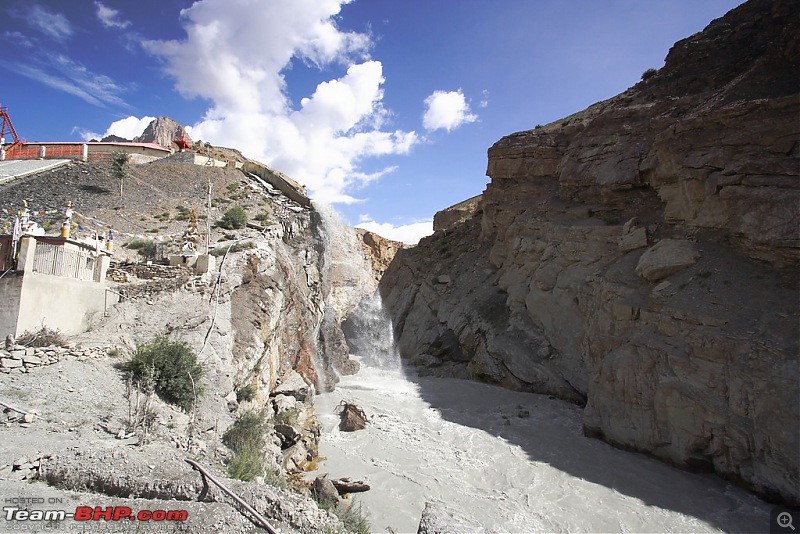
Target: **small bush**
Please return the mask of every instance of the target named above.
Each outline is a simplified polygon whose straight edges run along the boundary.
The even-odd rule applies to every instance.
[[[267,428],[266,414],[262,411],[247,411],[229,427],[223,436],[222,441],[229,448],[235,452],[243,451],[249,448],[253,448],[260,449],[264,434]]]
[[[645,81],[654,76],[658,73],[658,70],[654,68],[650,68],[648,69],[642,73],[641,78],[642,81]]]
[[[51,345],[65,347],[69,345],[60,330],[56,329],[51,329],[43,325],[40,330],[36,332],[26,331],[16,339],[16,343],[28,347],[46,347]]]
[[[239,206],[234,206],[234,207],[225,212],[218,224],[220,227],[231,230],[232,229],[237,229],[244,228],[248,221],[247,215],[244,209]]]
[[[229,251],[227,246],[218,247],[210,251],[209,254],[216,257],[223,256],[227,252],[234,253],[239,252],[250,249],[255,248],[255,244],[250,241],[245,241],[247,242],[237,243],[231,246]]]
[[[222,438],[223,443],[235,453],[228,465],[228,473],[231,478],[248,481],[264,473],[264,463],[260,452],[267,425],[265,411],[250,411],[245,413],[231,425]]]
[[[183,341],[172,341],[163,335],[158,337],[151,343],[138,345],[130,361],[123,364],[122,369],[137,382],[152,375],[153,391],[166,402],[173,404],[187,411],[193,407],[196,399],[203,392],[199,382],[204,373],[193,350]]]
[[[285,478],[282,477],[279,472],[273,469],[265,469],[263,474],[264,474],[265,483],[269,485],[283,489],[288,489],[288,484]]]
[[[154,240],[144,239],[135,239],[126,244],[127,248],[137,251],[139,255],[146,259],[154,258],[156,251],[156,244]],[[152,229],[151,232],[157,232],[157,229]]]
[[[294,408],[282,412],[275,415],[274,420],[274,424],[279,424],[292,425],[296,422],[300,412],[299,408]]]
[[[330,512],[336,515],[344,525],[346,532],[354,532],[360,534],[369,534],[371,531],[371,527],[363,512],[360,502],[356,502],[349,506],[328,500],[322,499],[318,499],[314,496],[319,508]]]
[[[344,525],[346,530],[360,534],[369,534],[371,531],[371,526],[365,516],[361,507],[361,503],[359,502],[348,507],[344,506],[338,506],[334,513],[337,515]]]
[[[264,473],[264,463],[259,450],[252,448],[248,448],[236,452],[228,464],[227,469],[230,478],[246,481],[251,481]]]
[[[264,225],[266,226],[268,225],[275,224],[270,218],[269,214],[265,212],[259,212],[254,218],[255,220],[260,222]]]
[[[256,397],[257,389],[253,384],[248,384],[243,386],[236,391],[237,402],[243,402],[252,400]]]

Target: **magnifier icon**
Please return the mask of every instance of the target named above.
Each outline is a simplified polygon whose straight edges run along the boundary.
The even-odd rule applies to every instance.
[[[790,528],[793,532],[797,529],[793,526],[793,520],[792,515],[788,512],[781,512],[777,517],[777,521],[778,525],[782,528]]]

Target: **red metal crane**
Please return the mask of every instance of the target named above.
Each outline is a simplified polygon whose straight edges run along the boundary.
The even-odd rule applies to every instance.
[[[173,143],[177,145],[181,152],[191,149],[191,142],[187,141],[185,135],[185,131],[181,129],[181,134],[180,138],[173,139]]]
[[[2,124],[0,127],[0,139],[4,139],[7,128],[13,139],[13,143],[7,147],[7,151],[13,149],[15,146],[23,144],[24,141],[19,138],[8,114],[8,108],[0,105],[0,117],[2,120]]]

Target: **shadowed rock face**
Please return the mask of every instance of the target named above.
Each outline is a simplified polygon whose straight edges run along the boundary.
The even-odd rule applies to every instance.
[[[798,504],[798,380],[798,319],[796,269],[799,261],[800,111],[796,74],[800,69],[800,18],[792,2],[753,0],[711,23],[704,31],[674,45],[662,70],[620,95],[550,125],[504,137],[490,149],[487,173],[491,178],[475,217],[421,241],[418,247],[400,251],[379,285],[392,317],[401,355],[424,373],[471,378],[584,403],[584,431],[619,446],[645,452],[683,467],[712,470],[769,498]]]

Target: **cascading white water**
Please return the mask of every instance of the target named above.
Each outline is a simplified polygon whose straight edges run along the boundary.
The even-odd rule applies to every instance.
[[[373,368],[400,371],[400,358],[395,346],[391,321],[387,312],[384,308],[377,288],[372,294],[363,298],[359,305],[343,324],[343,328],[352,356],[359,359],[364,365]]]
[[[324,244],[323,263],[323,291],[326,308],[331,307],[341,321],[361,300],[364,296],[372,293],[376,286],[369,264],[352,228],[345,224],[334,209],[324,204],[315,204],[315,208],[320,215],[322,222],[322,235]]]
[[[319,327],[323,334],[316,337],[320,341],[317,352],[325,357],[323,362],[316,361],[318,378],[317,391],[326,391],[333,382],[324,379],[324,375],[336,374],[336,364],[344,364],[340,361],[333,361],[336,353],[340,352],[337,345],[341,337],[341,333],[337,338],[338,326],[363,298],[375,290],[376,283],[370,266],[352,228],[345,224],[337,212],[329,206],[322,204],[315,204],[315,208],[320,217],[321,223],[318,229],[322,243],[321,287],[323,298],[323,319]]]
[[[403,371],[391,337],[392,327],[376,292],[358,306],[343,326],[354,357],[362,363],[358,374],[342,377],[335,390],[316,397],[317,415],[323,427],[319,453],[326,459],[319,470],[332,476],[366,480],[373,488],[357,497],[375,532],[415,532],[425,503],[431,501],[454,511],[474,531],[505,532],[561,531],[676,532],[726,531],[741,532],[769,530],[769,506],[752,495],[716,477],[684,472],[642,455],[618,450],[603,442],[582,436],[582,408],[546,396],[521,393],[470,381],[414,376]],[[339,431],[335,408],[343,400],[359,405],[371,419],[366,429],[350,433]]]

